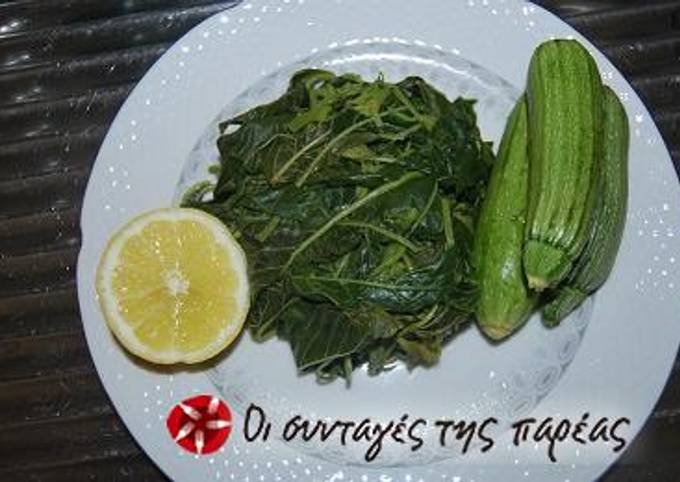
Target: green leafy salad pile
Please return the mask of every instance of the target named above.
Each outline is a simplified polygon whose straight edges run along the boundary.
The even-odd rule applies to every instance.
[[[216,183],[198,185],[185,195],[184,206],[199,208],[221,219],[238,239],[248,257],[252,299],[249,321],[250,332],[258,341],[274,335],[289,341],[300,372],[315,372],[321,382],[349,376],[356,367],[367,362],[370,374],[377,374],[403,359],[409,366],[433,364],[438,360],[443,344],[473,318],[478,295],[470,261],[475,225],[494,158],[490,145],[481,140],[472,101],[460,98],[452,102],[419,77],[411,77],[392,85],[381,78],[369,83],[354,75],[339,76],[319,69],[297,72],[283,96],[222,123],[218,145],[222,160]]]

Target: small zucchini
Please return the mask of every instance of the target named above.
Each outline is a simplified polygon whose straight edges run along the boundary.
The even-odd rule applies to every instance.
[[[586,49],[574,40],[554,40],[541,44],[533,55],[530,65],[527,90],[529,129],[530,180],[527,240],[524,249],[524,267],[530,288],[539,291],[556,286],[569,272],[587,242],[595,206],[602,145],[602,119],[603,89],[598,68]]]
[[[598,202],[593,226],[588,243],[571,273],[563,286],[559,288],[556,298],[543,309],[543,320],[549,325],[556,325],[583,302],[587,296],[598,289],[608,278],[614,265],[624,230],[627,210],[628,188],[628,169],[629,125],[625,110],[616,94],[606,86],[604,100],[604,138],[603,169]]]
[[[473,257],[479,288],[479,299],[477,313],[478,326],[485,335],[496,341],[506,338],[523,325],[531,313],[537,297],[527,288],[522,267],[522,256],[526,223],[529,165],[527,150],[527,109],[524,95],[514,109],[509,119],[499,149],[497,160],[493,168],[489,185],[478,222]]]

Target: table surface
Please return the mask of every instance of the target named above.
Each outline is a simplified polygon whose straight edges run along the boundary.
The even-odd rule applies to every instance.
[[[99,147],[114,116],[134,85],[177,38],[207,17],[235,4],[205,0],[17,0],[0,3],[0,480],[75,481],[81,480],[150,481],[167,480],[136,444],[113,409],[98,378],[87,349],[80,320],[75,280],[76,262],[80,243],[79,216],[85,186]],[[536,2],[550,9],[586,35],[612,59],[648,105],[673,155],[676,171],[680,166],[680,1],[642,1],[544,0]],[[601,480],[605,481],[680,481],[680,360],[676,362],[666,389],[645,427],[620,460]]]

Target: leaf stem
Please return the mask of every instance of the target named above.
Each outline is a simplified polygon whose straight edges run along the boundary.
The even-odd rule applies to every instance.
[[[417,252],[420,248],[406,238],[398,234],[381,227],[368,223],[353,221],[346,221],[339,224],[342,226],[362,228],[372,230],[404,246],[412,252]]]
[[[275,313],[266,320],[259,325],[256,330],[256,335],[259,339],[264,335],[271,325],[279,319],[280,315],[284,313],[289,307],[299,300],[296,298],[291,298]]]
[[[420,119],[421,115],[411,102],[401,90],[398,86],[392,86],[393,92],[397,98],[411,113],[415,119]]]
[[[342,131],[336,136],[328,142],[328,143],[320,152],[310,164],[300,178],[295,183],[296,187],[301,187],[309,176],[328,153],[342,140],[350,134],[364,126],[376,121],[375,117],[370,117],[350,126]],[[377,116],[378,118],[382,118],[404,109],[405,108],[398,108],[396,109],[391,109]]]
[[[346,253],[341,260],[339,265],[335,272],[335,276],[339,276],[346,267],[350,257],[350,253]]]
[[[414,125],[402,131],[397,134],[383,134],[382,136],[383,138],[394,142],[401,141],[405,140],[407,137],[421,129],[423,126],[420,124],[414,124]]]
[[[433,188],[429,196],[425,206],[421,212],[418,217],[409,230],[408,235],[411,235],[417,228],[424,219],[427,214],[430,210],[432,206],[438,191],[438,183],[435,179],[433,186]]]
[[[258,241],[263,242],[270,236],[277,227],[281,219],[277,216],[273,216],[261,231],[254,236]]]
[[[405,335],[427,327],[429,323],[433,320],[436,314],[439,309],[439,305],[435,303],[430,309],[422,318],[408,325],[401,331],[400,335],[403,336]]]
[[[293,275],[292,279],[296,279],[312,281],[331,282],[342,284],[347,284],[363,286],[381,289],[406,291],[427,292],[437,291],[438,288],[428,287],[392,284],[369,281],[352,278],[339,278],[327,276],[303,275]]]
[[[330,134],[330,130],[325,132],[321,135],[309,143],[300,150],[294,155],[272,176],[271,181],[273,183],[279,182],[281,178],[290,167],[300,158],[307,152],[315,147],[319,144]]]
[[[294,252],[293,252],[284,266],[284,270],[290,267],[296,257],[304,251],[313,243],[343,219],[370,202],[374,199],[405,184],[410,181],[423,176],[418,172],[410,172],[395,181],[383,185],[375,189],[362,198],[356,201],[345,209],[339,212],[314,233],[302,242]]]
[[[443,223],[447,249],[453,247],[455,243],[451,218],[451,209],[449,200],[442,198],[441,203],[442,219]]]

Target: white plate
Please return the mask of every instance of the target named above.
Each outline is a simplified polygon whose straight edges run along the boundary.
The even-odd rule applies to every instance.
[[[517,336],[499,347],[490,347],[472,327],[446,346],[441,362],[433,369],[408,371],[400,367],[375,379],[358,372],[350,389],[341,382],[319,387],[312,377],[298,377],[287,344],[276,340],[258,345],[245,336],[230,353],[209,367],[174,372],[158,370],[136,362],[115,343],[102,318],[93,289],[98,257],[113,231],[137,213],[173,203],[185,187],[206,176],[206,165],[215,161],[216,122],[281,94],[292,71],[314,65],[339,72],[354,71],[370,78],[382,72],[392,81],[408,75],[421,75],[453,98],[460,95],[476,98],[483,137],[497,142],[512,102],[523,89],[528,61],[535,47],[546,38],[573,36],[590,45],[565,23],[529,3],[507,0],[260,0],[214,16],[192,30],[161,58],[134,90],[116,118],[97,158],[86,194],[82,216],[83,245],[78,264],[78,288],[83,321],[92,356],[109,395],[131,432],[157,464],[174,480],[305,481],[515,481],[585,481],[595,479],[617,456],[609,445],[558,445],[558,464],[549,463],[546,444],[513,446],[508,423],[522,417],[568,417],[576,423],[586,411],[592,417],[629,418],[632,424],[621,432],[629,442],[647,418],[664,384],[680,341],[678,246],[680,193],[669,155],[646,109],[620,74],[591,46],[606,82],[622,97],[631,121],[630,209],[623,243],[613,275],[597,296],[558,330],[545,330],[536,318]],[[478,420],[493,416],[499,419],[495,448],[481,455],[477,446],[461,456],[457,445],[439,449],[434,431],[424,431],[425,445],[418,451],[389,442],[373,463],[363,461],[366,444],[283,442],[278,436],[283,422],[296,412],[311,418],[397,420],[402,416]],[[168,436],[164,419],[174,404],[192,395],[210,393],[225,399],[234,411],[234,429],[225,447],[214,455],[190,456]],[[244,410],[253,402],[263,407],[274,424],[269,442],[246,443],[242,431]]]

